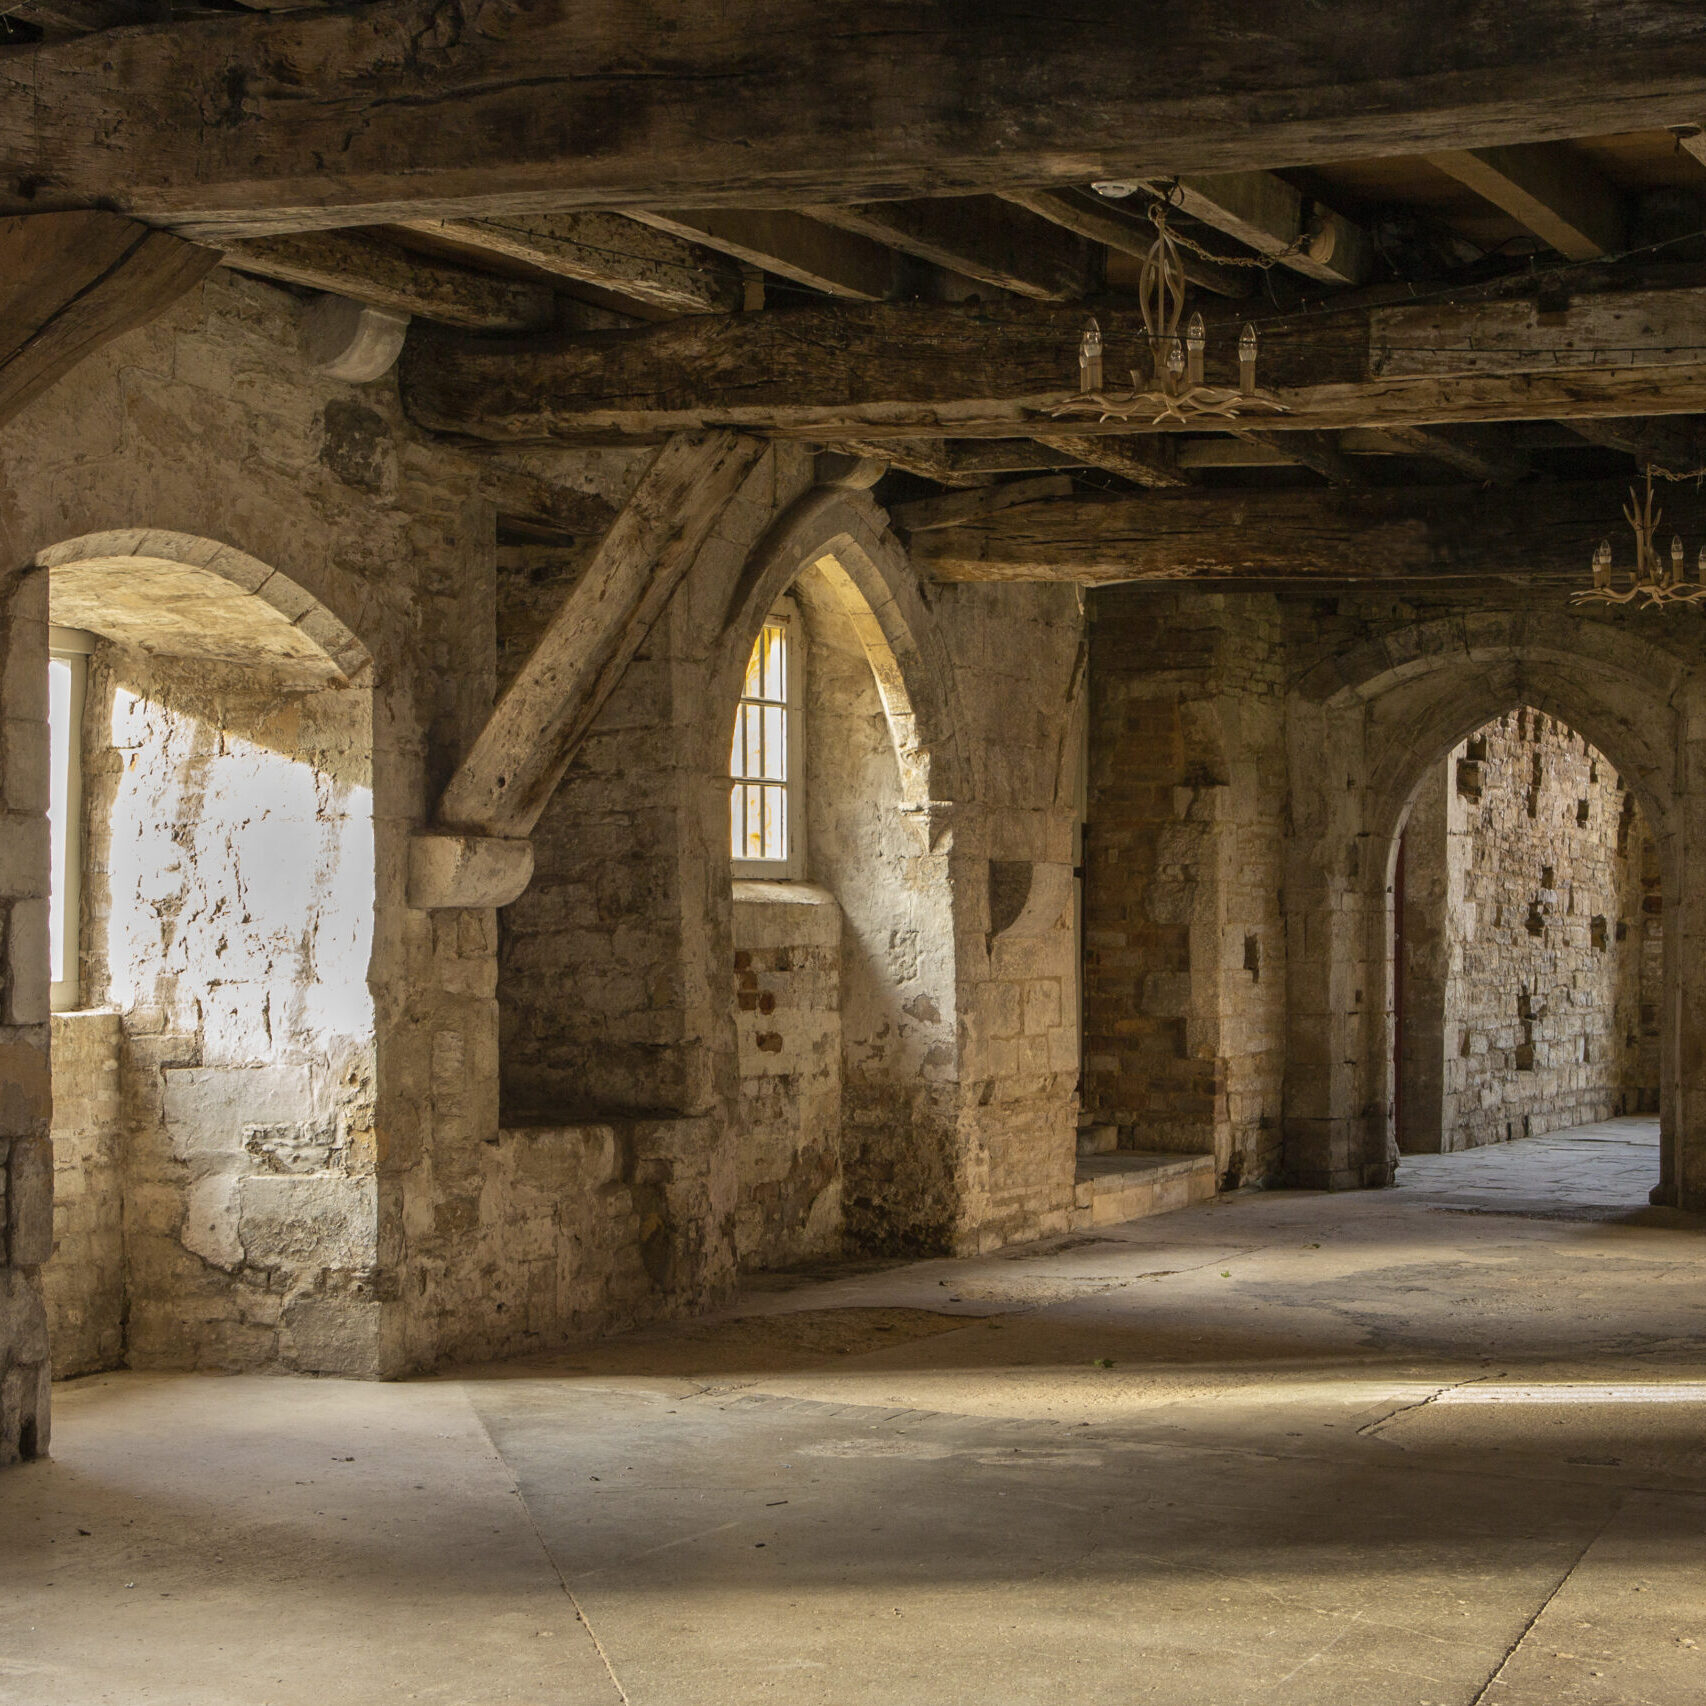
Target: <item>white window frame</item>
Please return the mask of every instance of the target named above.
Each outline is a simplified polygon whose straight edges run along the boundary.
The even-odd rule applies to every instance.
[[[767,615],[764,626],[781,625],[785,631],[785,775],[781,783],[786,803],[786,857],[779,859],[753,859],[732,855],[735,771],[733,761],[734,728],[741,714],[738,707],[730,728],[731,758],[730,764],[729,827],[732,875],[738,880],[803,880],[806,876],[802,709],[806,656],[804,627],[793,599],[782,598]],[[754,635],[754,649],[761,636]],[[740,704],[747,703],[743,692]]]
[[[50,706],[50,953],[61,974],[51,981],[50,1008],[53,1012],[75,1011],[81,1005],[81,901],[84,866],[83,766],[82,735],[87,686],[87,664],[98,637],[84,631],[54,626],[49,628]],[[67,701],[62,717],[52,717],[52,665],[61,665],[68,673]]]

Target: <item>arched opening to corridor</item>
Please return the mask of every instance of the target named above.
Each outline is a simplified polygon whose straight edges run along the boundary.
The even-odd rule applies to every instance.
[[[1423,770],[1398,836],[1391,883],[1392,1116],[1400,1183],[1472,1191],[1492,1201],[1555,1198],[1605,1210],[1641,1207],[1659,1181],[1660,1038],[1664,961],[1662,876],[1658,844],[1632,789],[1608,757],[1558,715],[1520,704],[1483,724]],[[1453,1164],[1435,1160],[1541,1137],[1545,1144]]]
[[[372,698],[368,655],[352,634],[304,590],[250,557],[208,540],[141,530],[71,541],[42,554],[50,617],[55,966],[52,1059],[58,1201],[55,1252],[45,1274],[56,1374],[119,1366],[284,1367],[360,1374],[375,1366],[374,1013],[367,981],[373,934]]]

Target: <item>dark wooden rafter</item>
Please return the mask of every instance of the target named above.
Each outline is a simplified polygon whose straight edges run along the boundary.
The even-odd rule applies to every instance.
[[[224,237],[310,227],[604,207],[790,205],[995,193],[1016,182],[1049,189],[1109,178],[1226,173],[1389,154],[1424,154],[1695,122],[1706,108],[1706,13],[1672,0],[1521,0],[1490,17],[1482,0],[1344,0],[1330,7],[1275,7],[1263,0],[1134,11],[1124,0],[1090,0],[1069,18],[1013,0],[989,0],[971,30],[959,8],[920,8],[910,0],[753,0],[717,7],[624,0],[593,8],[558,0],[447,14],[441,0],[378,0],[372,5],[223,17],[7,49],[0,79],[0,212],[105,203],[148,220]]]
[[[713,249],[613,214],[574,213],[475,220],[422,220],[402,222],[402,229],[533,268],[628,299],[647,308],[676,314],[730,312],[743,306],[743,278],[737,265]]]
[[[343,295],[358,301],[469,330],[509,332],[552,329],[556,319],[555,297],[547,286],[497,276],[424,257],[371,234],[316,232],[263,238],[225,246],[224,264],[240,271],[284,283]]]
[[[1625,485],[1597,481],[1508,487],[1342,488],[1163,493],[1031,503],[921,534],[913,542],[914,559],[937,579],[963,581],[1063,581],[1090,584],[1138,579],[1259,579],[1390,583],[1411,580],[1502,577],[1588,586],[1593,548],[1608,532],[1615,539]],[[1696,538],[1706,531],[1706,494],[1681,484],[1667,490],[1665,524]],[[1624,538],[1623,569],[1631,565],[1632,549]]]
[[[1048,474],[894,505],[889,512],[894,522],[908,533],[920,533],[957,525],[1019,505],[1069,497],[1074,485],[1067,474]]]
[[[841,206],[812,206],[803,210],[814,218],[968,277],[1035,300],[1062,302],[1082,298],[1097,287],[1097,253],[1090,242],[999,197],[983,196]]]
[[[0,219],[0,426],[86,357],[117,336],[149,322],[196,286],[220,261],[217,253],[109,213],[95,211]]]
[[[1362,474],[1339,447],[1336,435],[1317,431],[1271,431],[1259,429],[1237,429],[1234,435],[1251,443],[1269,448],[1294,463],[1308,468],[1334,485],[1357,485],[1362,483]]]
[[[1697,477],[1706,471],[1706,432],[1697,421],[1605,418],[1572,420],[1567,424],[1584,441],[1631,455],[1640,469],[1677,477]]]
[[[763,445],[732,433],[676,437],[663,447],[603,537],[594,555],[499,702],[439,801],[437,823],[444,829],[503,840],[528,836],[589,726],[680,583],[722,511],[763,453]]]
[[[789,210],[713,210],[633,211],[630,219],[653,229],[711,249],[814,291],[854,300],[877,301],[894,294],[900,276],[894,251],[861,235],[836,229]]]
[[[1155,239],[1155,227],[1141,214],[1142,200],[1134,207],[1123,202],[1116,213],[1089,192],[1020,189],[1002,191],[1004,199],[1112,251],[1139,259],[1147,254]],[[1260,273],[1254,267],[1237,265],[1234,261],[1208,258],[1188,248],[1180,254],[1186,281],[1227,298],[1242,299],[1253,294]]]
[[[1171,183],[1151,186],[1153,194],[1170,197],[1184,212],[1282,266],[1323,283],[1342,286],[1363,283],[1372,268],[1373,250],[1365,231],[1343,216],[1310,203],[1294,186],[1270,172],[1248,171],[1183,177]]]
[[[1165,489],[1187,485],[1188,477],[1179,470],[1176,453],[1171,441],[1164,437],[1122,438],[1043,431],[1035,434],[1038,444],[1067,458],[1072,465],[1109,472],[1148,488]]]
[[[1620,251],[1625,243],[1625,224],[1620,198],[1612,186],[1590,166],[1558,145],[1532,144],[1436,152],[1427,156],[1430,163],[1470,187],[1568,259],[1585,260]]]
[[[412,340],[403,367],[405,400],[421,425],[494,440],[588,442],[596,435],[657,436],[716,424],[826,441],[1038,436],[1143,437],[1158,429],[1154,420],[1055,419],[1049,414],[1073,389],[1082,310],[1010,301],[992,305],[839,304],[739,316],[684,319],[644,328],[528,344],[465,340],[434,333]],[[1537,297],[1421,306],[1354,307],[1263,324],[1260,379],[1289,406],[1286,415],[1250,415],[1235,430],[1270,434],[1304,460],[1313,441],[1295,436],[1358,427],[1434,428],[1467,422],[1694,412],[1706,382],[1706,290],[1597,293],[1557,309]],[[1112,368],[1142,345],[1141,323],[1129,308],[1097,307]],[[1237,317],[1210,329],[1209,382],[1236,384]]]

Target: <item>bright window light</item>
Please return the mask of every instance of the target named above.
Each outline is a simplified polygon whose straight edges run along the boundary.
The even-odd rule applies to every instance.
[[[797,731],[794,725],[798,673],[792,621],[786,615],[774,615],[765,622],[752,651],[735,720],[731,752],[731,857],[744,867],[771,867],[776,875],[786,875],[795,847],[790,821],[794,780],[791,745]]]

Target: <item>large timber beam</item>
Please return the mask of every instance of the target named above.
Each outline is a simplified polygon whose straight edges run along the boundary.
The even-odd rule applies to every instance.
[[[723,317],[699,316],[632,330],[526,343],[463,339],[428,329],[411,338],[403,359],[405,398],[417,421],[432,428],[498,441],[586,443],[614,435],[653,441],[671,432],[719,425],[828,441],[1149,433],[1157,424],[1147,413],[1127,423],[1053,416],[1075,386],[1082,310],[1008,301],[999,305],[841,304]],[[1288,412],[1246,414],[1239,429],[1277,434],[1470,422],[1694,412],[1706,390],[1706,290],[1606,291],[1557,310],[1536,298],[1337,311],[1263,323],[1260,375]],[[1109,373],[1119,373],[1142,348],[1141,324],[1130,309],[1098,307]],[[1237,319],[1210,328],[1208,380],[1236,386]]]
[[[726,432],[673,439],[661,449],[609,529],[588,566],[505,692],[441,797],[436,822],[447,835],[513,841],[528,837],[588,727],[679,584],[718,517],[764,451],[761,443]]]
[[[1623,572],[1632,567],[1633,545],[1619,536],[1626,486],[1615,482],[1492,488],[1461,486],[1410,489],[1340,488],[1251,492],[1174,492],[1110,499],[1081,498],[1027,504],[913,538],[914,559],[938,579],[956,581],[1060,581],[1090,584],[1141,579],[1179,579],[1341,583],[1503,578],[1591,585],[1590,555],[1601,538],[1612,536]],[[1697,542],[1706,532],[1706,494],[1679,485],[1664,492],[1662,530]]]
[[[1695,122],[1706,109],[1706,11],[1674,0],[1511,0],[1491,16],[1483,0],[1341,0],[1327,7],[1230,0],[1133,8],[1127,0],[1084,0],[1067,14],[1015,0],[989,0],[974,13],[902,0],[624,0],[447,6],[444,0],[376,0],[372,5],[206,18],[0,50],[0,213],[97,204],[217,236],[434,217],[650,206],[768,206],[876,201],[1252,169],[1509,144]]]
[[[155,318],[201,281],[219,262],[219,254],[113,214],[91,211],[0,219],[0,426],[87,356],[112,339]]]

